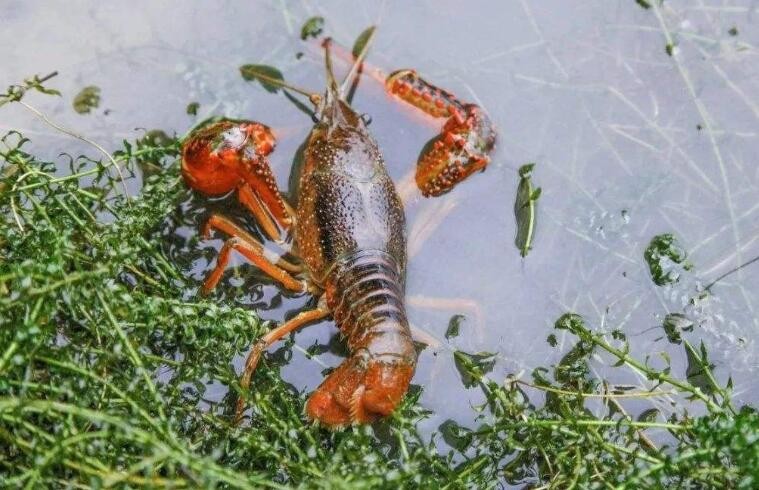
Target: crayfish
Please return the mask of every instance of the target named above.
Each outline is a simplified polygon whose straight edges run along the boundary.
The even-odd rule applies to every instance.
[[[353,423],[367,423],[392,413],[406,393],[415,369],[417,356],[409,327],[404,297],[407,250],[404,210],[398,192],[387,171],[380,151],[364,120],[347,102],[344,95],[349,80],[359,74],[369,43],[364,46],[340,87],[332,71],[330,40],[324,42],[327,85],[324,95],[309,94],[316,121],[305,144],[304,161],[300,170],[297,206],[291,206],[279,191],[266,156],[275,148],[275,137],[268,126],[254,121],[221,121],[195,131],[182,147],[182,172],[188,186],[206,195],[220,195],[235,191],[241,204],[251,212],[266,236],[289,251],[286,259],[268,253],[265,245],[225,217],[213,214],[203,228],[204,237],[216,229],[230,236],[221,249],[216,265],[204,281],[201,291],[208,292],[217,285],[235,249],[290,292],[313,294],[319,298],[316,308],[301,313],[259,338],[247,358],[240,385],[247,390],[257,363],[267,347],[304,325],[332,316],[347,342],[349,357],[330,374],[308,399],[305,410],[308,417],[334,429]],[[487,166],[496,135],[484,111],[476,105],[460,103],[454,96],[423,81],[413,70],[400,70],[387,77],[386,86],[389,92],[432,116],[448,119],[441,134],[431,143],[418,162],[416,181],[424,196],[441,195],[474,172]],[[237,421],[245,410],[242,396],[236,406]]]

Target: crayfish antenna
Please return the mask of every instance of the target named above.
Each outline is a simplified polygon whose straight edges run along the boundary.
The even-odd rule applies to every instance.
[[[328,99],[335,101],[341,98],[341,94],[338,88],[334,73],[331,54],[331,48],[332,38],[326,38],[323,42],[323,46],[325,50],[325,59],[326,81]]]
[[[367,29],[368,34],[359,53],[357,54],[353,64],[340,85],[339,94],[342,97],[348,87],[352,84],[352,80],[360,73],[361,66],[367,54],[374,37],[377,26],[372,26]]]
[[[325,97],[317,107],[317,112],[322,122],[329,122],[330,127],[339,122],[344,122],[345,117],[341,95],[334,75],[331,54],[331,38],[326,38],[322,45],[325,50],[326,89]]]
[[[338,87],[333,68],[331,52],[331,48],[332,38],[326,38],[322,44],[325,49],[325,64],[328,96],[336,100],[343,99],[345,91],[359,72],[361,66],[367,54],[376,30],[376,25],[369,28],[367,37],[355,59],[350,69]]]

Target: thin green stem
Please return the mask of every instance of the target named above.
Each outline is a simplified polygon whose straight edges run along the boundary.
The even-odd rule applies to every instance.
[[[694,386],[686,381],[679,380],[665,373],[659,371],[655,371],[646,366],[641,362],[609,344],[599,336],[593,334],[588,330],[584,328],[580,328],[577,333],[583,339],[596,345],[632,367],[646,374],[650,379],[667,383],[681,390],[692,394],[706,404],[710,411],[719,412],[723,409],[717,404],[707,395],[697,387]]]

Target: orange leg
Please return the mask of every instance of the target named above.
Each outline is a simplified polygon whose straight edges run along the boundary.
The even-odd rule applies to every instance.
[[[290,333],[315,321],[320,320],[328,316],[330,312],[326,305],[324,296],[322,296],[319,301],[317,308],[309,311],[302,312],[290,320],[269,332],[256,342],[248,355],[240,382],[241,387],[245,392],[249,388],[252,376],[263,353],[268,347]],[[239,423],[245,408],[245,402],[242,396],[237,399],[235,419],[235,423]]]
[[[264,272],[272,278],[283,285],[286,289],[297,292],[307,292],[308,286],[306,282],[297,279],[281,267],[277,266],[264,256],[263,250],[249,243],[238,237],[234,237],[226,241],[220,252],[216,265],[206,279],[202,287],[202,292],[205,294],[212,290],[218,283],[228,263],[231,251],[236,250],[246,257]]]
[[[211,231],[215,229],[223,232],[230,236],[239,238],[266,257],[267,251],[264,245],[243,229],[229,219],[221,215],[216,214],[212,214],[203,227],[201,232],[204,239],[210,238]],[[276,261],[272,260],[275,265],[291,273],[298,273],[303,271],[303,266],[296,264],[277,256]]]

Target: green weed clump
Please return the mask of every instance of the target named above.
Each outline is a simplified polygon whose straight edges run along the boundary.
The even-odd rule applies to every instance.
[[[6,487],[201,487],[490,488],[499,483],[548,488],[637,488],[657,486],[756,488],[759,463],[759,416],[751,409],[736,410],[731,403],[730,387],[717,384],[704,350],[682,341],[702,383],[676,377],[667,366],[658,369],[632,357],[623,334],[595,330],[574,314],[563,315],[555,324],[576,341],[558,365],[534,370],[530,379],[492,380],[492,356],[451,352],[463,381],[486,394],[476,427],[463,427],[449,420],[428,441],[415,428],[428,414],[417,402],[420,391],[414,389],[394,416],[375,425],[330,432],[307,422],[302,412],[304,397],[281,380],[277,363],[268,362],[257,371],[255,390],[243,394],[231,360],[245,353],[264,328],[254,311],[186,295],[195,285],[166,254],[164,224],[187,194],[178,172],[179,138],[157,133],[129,144],[103,160],[81,157],[55,162],[42,161],[26,150],[28,142],[21,133],[11,132],[0,138],[0,481]],[[643,375],[641,386],[622,387],[596,377],[591,367],[600,358]],[[632,418],[625,409],[627,401],[676,400],[670,414],[648,411],[645,417]],[[250,423],[233,425],[234,399],[242,394],[252,403]],[[38,78],[11,89],[0,102],[20,102],[26,90],[43,88]],[[138,194],[127,198],[120,179],[139,173],[146,179]],[[219,402],[207,398],[212,384],[229,386],[228,396]],[[452,449],[440,453],[441,440]]]

